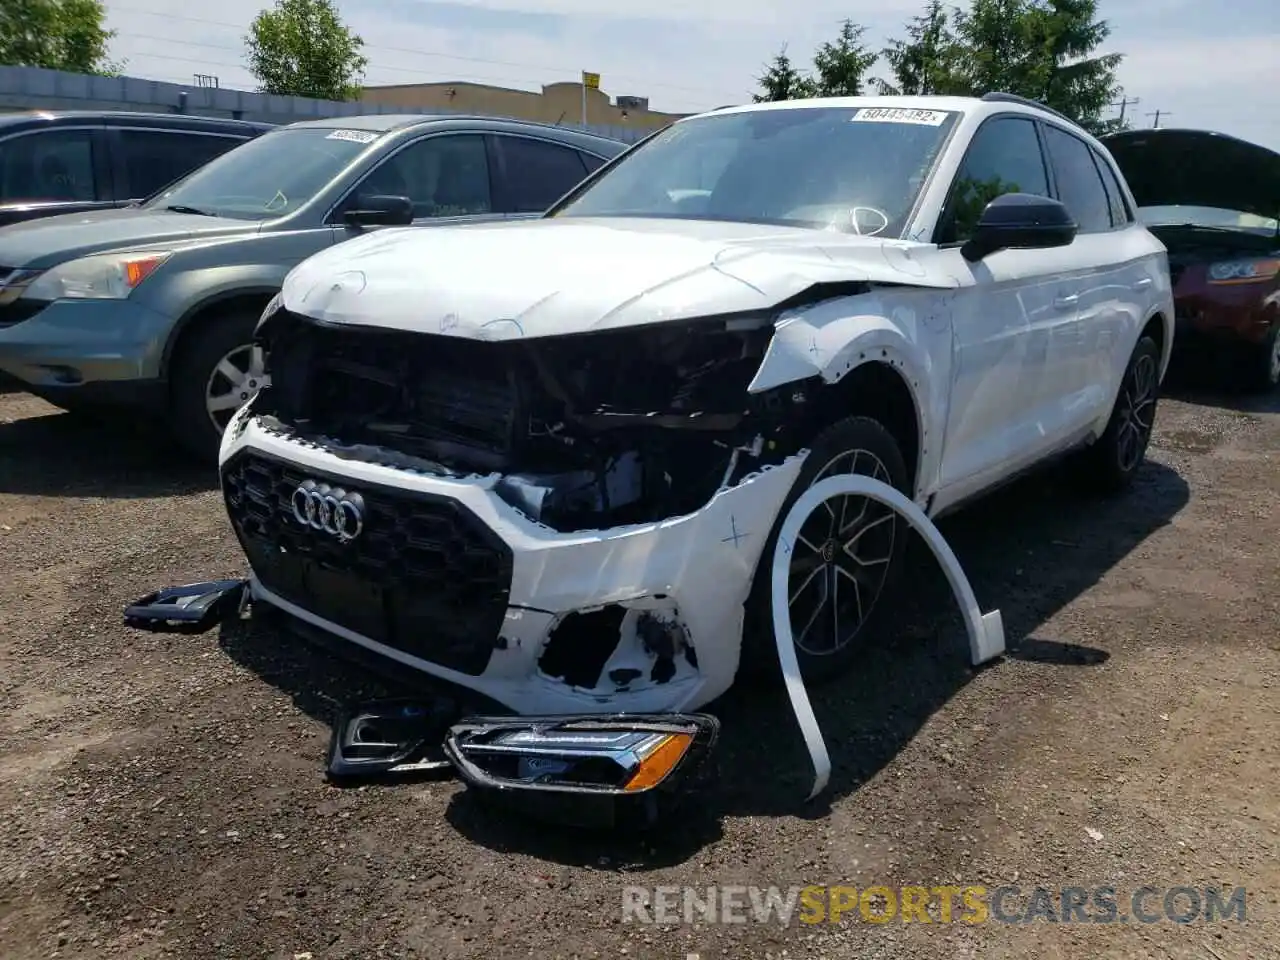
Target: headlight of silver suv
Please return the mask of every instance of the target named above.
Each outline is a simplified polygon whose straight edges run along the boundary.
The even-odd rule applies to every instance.
[[[125,299],[149,276],[169,258],[170,252],[130,252],[95,255],[69,261],[45,271],[26,288],[26,298],[47,301],[70,299]]]

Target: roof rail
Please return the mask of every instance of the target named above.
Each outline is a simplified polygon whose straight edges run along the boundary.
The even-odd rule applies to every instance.
[[[1013,103],[1041,110],[1066,122],[1078,125],[1074,121],[1060,112],[1048,106],[1041,102],[1014,94],[997,91],[993,91],[984,94],[980,99],[985,102],[1000,102]]]

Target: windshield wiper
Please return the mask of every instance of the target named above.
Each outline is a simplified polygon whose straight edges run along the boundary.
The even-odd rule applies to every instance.
[[[185,214],[189,214],[212,217],[217,214],[198,208],[180,204],[178,205],[168,205],[162,208],[167,211]]]

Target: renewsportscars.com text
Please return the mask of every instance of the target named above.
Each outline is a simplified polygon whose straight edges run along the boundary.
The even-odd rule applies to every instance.
[[[1146,886],[1122,889],[1111,886],[1044,888],[965,886],[811,886],[786,888],[724,885],[703,887],[658,886],[653,888],[630,886],[622,890],[622,922],[662,924],[733,923],[812,924],[856,922],[875,923],[1057,923],[1201,923],[1246,920],[1247,893],[1244,887]]]

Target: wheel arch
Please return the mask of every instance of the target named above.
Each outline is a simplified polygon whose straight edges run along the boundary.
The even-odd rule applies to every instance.
[[[173,360],[187,337],[214,314],[237,310],[253,310],[262,311],[279,290],[276,286],[257,285],[218,292],[207,297],[187,309],[175,324],[166,343],[161,362],[161,375],[167,382]]]
[[[929,372],[935,368],[927,356],[926,345],[913,338],[897,324],[881,316],[865,315],[845,318],[818,328],[800,319],[780,326],[750,387],[753,393],[802,382],[814,384],[815,412],[805,423],[806,441],[824,427],[849,415],[863,414],[881,422],[899,444],[906,465],[913,498],[921,490],[932,443],[930,424],[934,401]],[[830,327],[838,324],[845,327],[839,348],[823,351],[822,342],[832,340]]]
[[[902,362],[897,360],[886,350],[876,350],[873,357],[861,360],[835,380],[824,382],[816,393],[816,412],[809,426],[813,434],[845,417],[858,415],[867,416],[881,423],[899,445],[906,467],[912,496],[919,488],[925,426],[913,383]]]

